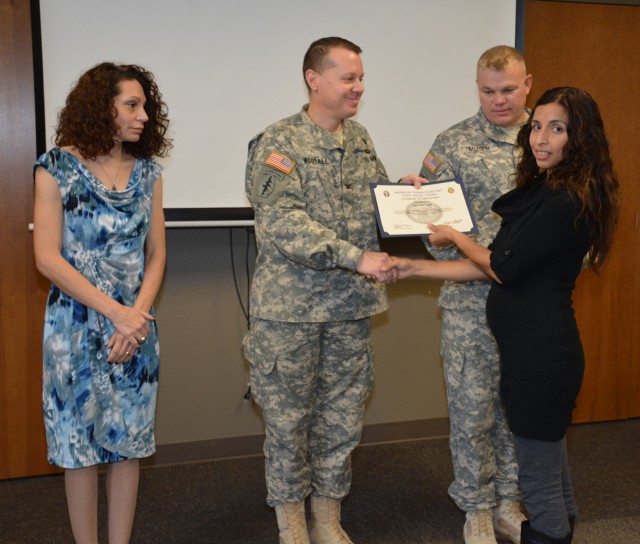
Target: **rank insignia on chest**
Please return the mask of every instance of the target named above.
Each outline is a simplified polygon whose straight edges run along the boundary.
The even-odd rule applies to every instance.
[[[292,170],[296,163],[287,157],[276,152],[272,152],[269,156],[265,162],[265,164],[277,169],[285,173],[285,174],[289,174]]]
[[[433,153],[429,152],[425,157],[423,161],[423,165],[432,173],[436,173],[435,172],[442,162],[439,158],[436,157]]]

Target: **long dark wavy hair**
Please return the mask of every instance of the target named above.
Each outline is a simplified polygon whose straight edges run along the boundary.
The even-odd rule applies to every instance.
[[[537,101],[530,119],[519,131],[517,142],[523,152],[516,171],[516,187],[525,187],[533,183],[539,171],[529,140],[536,107],[543,105],[557,103],[565,109],[568,119],[567,135],[568,139],[562,151],[562,160],[547,172],[545,184],[552,190],[566,190],[578,201],[581,207],[575,222],[584,217],[591,228],[590,245],[586,263],[596,271],[603,263],[611,246],[619,209],[618,179],[614,171],[603,123],[597,103],[587,92],[573,87],[558,87],[546,91]]]
[[[119,65],[109,62],[104,62],[93,67],[83,74],[68,96],[64,107],[59,114],[55,138],[56,146],[76,146],[84,158],[95,160],[96,156],[108,154],[115,144],[114,138],[120,130],[115,121],[117,114],[114,104],[114,98],[121,92],[120,83],[125,81],[137,80],[143,88],[146,100],[145,108],[148,118],[140,138],[137,142],[123,142],[123,150],[136,158],[165,157],[172,146],[171,140],[165,136],[169,125],[168,109],[156,84],[152,73],[137,65]]]

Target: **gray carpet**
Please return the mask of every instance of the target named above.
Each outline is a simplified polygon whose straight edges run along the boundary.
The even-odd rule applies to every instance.
[[[278,544],[274,512],[264,504],[263,459],[254,457],[145,469],[141,473],[139,500],[132,544],[189,544]],[[353,454],[353,490],[343,505],[343,525],[356,544],[461,544],[464,516],[446,495],[452,476],[447,439],[441,438],[360,447]],[[640,420],[572,426],[568,435],[570,461],[580,514],[574,541],[579,544],[640,544]],[[0,481],[0,543],[56,544],[73,542],[67,520],[62,476],[55,476]],[[103,496],[100,506],[102,522],[106,508]]]

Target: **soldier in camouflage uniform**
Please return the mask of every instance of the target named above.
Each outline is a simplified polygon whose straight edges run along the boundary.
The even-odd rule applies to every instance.
[[[385,286],[375,281],[393,280],[393,273],[381,273],[379,268],[390,258],[379,250],[369,182],[389,180],[366,129],[348,118],[356,114],[358,102],[363,91],[360,47],[341,38],[325,38],[311,44],[302,68],[309,91],[309,104],[298,113],[267,128],[250,142],[246,172],[246,193],[254,209],[258,253],[251,293],[251,326],[244,341],[245,355],[251,364],[251,386],[256,401],[262,409],[266,434],[264,449],[268,495],[267,503],[276,508],[281,544],[313,543],[351,543],[339,523],[340,503],[351,488],[350,453],[360,441],[364,416],[364,402],[372,388],[373,376],[370,316],[387,310]],[[304,501],[311,494],[311,517],[309,533],[306,528]]]
[[[445,281],[439,299],[442,315],[441,353],[443,357],[450,423],[450,442],[455,478],[449,489],[450,496],[467,515],[464,532],[466,544],[496,544],[496,536],[520,543],[520,522],[525,519],[520,510],[520,497],[514,448],[499,396],[500,363],[497,347],[486,322],[485,308],[489,285],[486,281],[460,282]],[[533,78],[526,74],[524,60],[518,50],[505,46],[497,46],[485,52],[478,61],[477,80],[481,106],[476,115],[453,126],[438,136],[423,161],[420,176],[431,181],[459,178],[463,180],[479,232],[475,241],[486,247],[493,239],[499,228],[499,217],[491,212],[492,202],[512,188],[517,159],[516,138],[519,127],[529,118],[525,103]],[[425,237],[428,251],[438,260],[458,259],[464,257],[456,247],[438,248],[430,245]],[[414,176],[407,176],[403,182],[417,181]]]

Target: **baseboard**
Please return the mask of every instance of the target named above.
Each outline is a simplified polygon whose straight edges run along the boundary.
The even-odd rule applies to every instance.
[[[365,425],[361,442],[361,445],[366,445],[383,443],[442,437],[449,435],[449,418],[435,418],[433,419],[428,419],[398,422],[379,424]]]
[[[141,461],[142,467],[151,467],[225,459],[261,455],[264,435],[251,435],[247,436],[180,443],[159,445],[155,454],[151,457]],[[383,443],[441,437],[449,435],[449,423],[448,418],[430,419],[379,424],[365,425],[361,442],[361,446]]]

